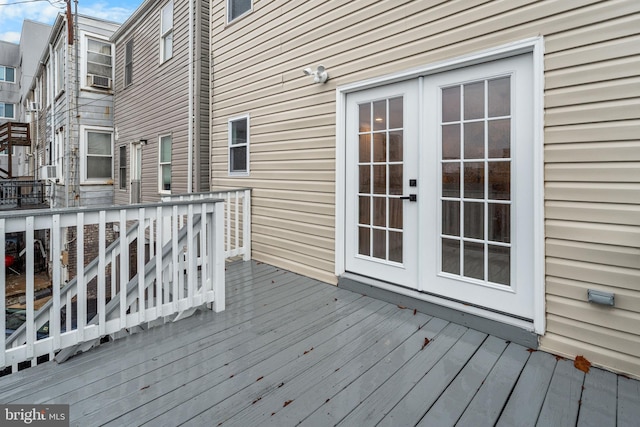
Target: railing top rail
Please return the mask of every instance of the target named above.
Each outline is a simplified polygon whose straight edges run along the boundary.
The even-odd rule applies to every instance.
[[[225,200],[218,198],[206,198],[208,199],[186,200],[179,200],[154,203],[147,203],[127,205],[117,205],[94,207],[60,208],[48,209],[44,210],[40,209],[35,209],[15,211],[5,212],[0,212],[0,219],[5,218],[9,218],[35,216],[50,216],[56,214],[67,215],[82,212],[115,211],[126,210],[133,210],[141,208],[153,208],[171,205],[182,206],[180,205],[200,204],[204,202],[211,203],[223,202]]]
[[[163,199],[169,199],[182,197],[189,196],[196,196],[212,194],[229,193],[241,191],[253,190],[249,187],[241,187],[239,188],[226,189],[218,190],[214,190],[202,192],[185,193],[165,195],[164,194]]]

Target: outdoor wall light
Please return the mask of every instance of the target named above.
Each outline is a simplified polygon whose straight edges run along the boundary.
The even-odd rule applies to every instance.
[[[326,82],[328,78],[328,74],[324,66],[322,65],[318,65],[315,71],[310,68],[305,68],[303,71],[305,75],[309,75],[314,77],[314,83],[324,83]]]
[[[147,145],[147,141],[148,143],[147,139],[141,139],[140,138],[139,143],[143,145]]]

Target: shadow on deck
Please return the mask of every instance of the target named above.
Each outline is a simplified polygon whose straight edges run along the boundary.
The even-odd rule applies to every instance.
[[[73,358],[63,364],[48,362],[0,379],[0,401],[4,403],[61,403],[70,405],[71,425],[171,425],[216,426],[297,425],[324,426],[338,424],[349,426],[466,425],[635,426],[640,418],[640,382],[592,367],[587,375],[573,367],[573,362],[539,351],[535,351],[477,331],[256,262],[234,262],[227,267],[227,304],[225,312],[198,312],[192,317],[111,342]]]

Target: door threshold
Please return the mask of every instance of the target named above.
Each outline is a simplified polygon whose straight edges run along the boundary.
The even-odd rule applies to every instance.
[[[449,300],[386,282],[350,273],[344,273],[338,279],[338,287],[345,289],[408,308],[464,326],[534,349],[538,349],[538,336],[533,330],[533,322],[487,310],[455,301]]]

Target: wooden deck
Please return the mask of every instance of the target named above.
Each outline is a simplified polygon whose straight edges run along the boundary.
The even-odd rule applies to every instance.
[[[235,262],[227,267],[227,309],[222,313],[200,312],[189,318],[105,344],[60,364],[48,362],[0,379],[0,403],[70,403],[71,425],[230,426],[289,426],[293,425],[324,426],[339,424],[346,426],[486,426],[637,426],[640,419],[640,382],[592,367],[587,375],[573,367],[574,362],[536,351],[449,322],[255,262]]]

